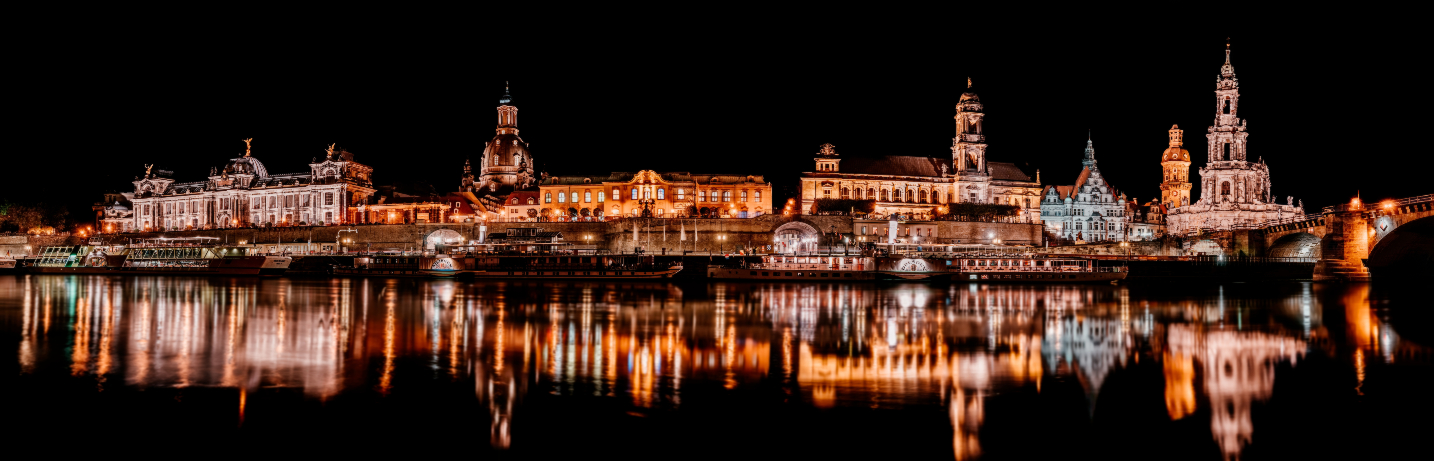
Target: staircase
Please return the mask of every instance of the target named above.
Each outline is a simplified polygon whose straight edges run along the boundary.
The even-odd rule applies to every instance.
[[[1314,269],[1314,281],[1347,282],[1369,282],[1371,278],[1368,269],[1361,264],[1337,259],[1324,259],[1317,262]]]

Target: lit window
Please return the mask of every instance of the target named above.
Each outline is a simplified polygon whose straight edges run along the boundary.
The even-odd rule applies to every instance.
[[[605,193],[600,191],[599,193],[598,191],[598,202],[601,203],[605,202]]]
[[[584,202],[592,202],[592,193],[589,191],[585,191],[584,194]]]
[[[638,198],[638,190],[637,188],[633,188],[631,189],[631,193],[630,195],[632,200],[637,200]]]
[[[731,192],[730,190],[728,191],[723,191],[722,194],[723,198],[722,202],[730,202],[731,200]]]
[[[665,190],[662,188],[658,188],[657,191],[657,199],[661,200],[665,200]]]
[[[678,188],[676,192],[676,196],[677,200],[684,200],[685,196],[685,192],[683,188]]]
[[[747,200],[747,191],[741,191],[740,194],[739,201],[744,202],[748,201]]]
[[[571,195],[571,202],[574,203],[578,203],[578,193],[576,192],[572,192]]]
[[[558,203],[565,203],[566,199],[566,194],[562,193],[558,193],[557,195],[557,199]]]
[[[754,194],[754,200],[757,201],[761,201],[762,197],[761,196],[761,191],[755,191]]]
[[[552,194],[550,193],[545,193],[544,198],[544,203],[552,203]]]
[[[699,190],[697,193],[698,199],[697,201],[701,202],[705,202],[707,198],[707,192],[704,190]]]

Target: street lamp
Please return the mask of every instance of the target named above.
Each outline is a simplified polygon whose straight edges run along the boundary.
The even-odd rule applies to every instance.
[[[725,245],[726,235],[720,235],[718,236],[719,244],[719,252],[721,252],[725,254]]]
[[[1123,241],[1119,243],[1119,245],[1123,250],[1126,259],[1128,259],[1129,255],[1129,246],[1130,246],[1129,242]]]

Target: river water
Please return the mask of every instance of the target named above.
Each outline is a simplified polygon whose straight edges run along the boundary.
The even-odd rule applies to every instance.
[[[10,351],[0,362],[9,445],[95,455],[221,456],[247,451],[278,455],[397,455],[537,458],[626,456],[710,459],[901,456],[917,459],[1026,459],[1050,456],[1147,459],[1253,459],[1395,455],[1418,446],[1430,427],[1431,338],[1427,303],[1417,291],[1362,285],[1139,282],[1119,285],[489,282],[373,278],[333,279],[30,276],[0,276],[0,345]]]

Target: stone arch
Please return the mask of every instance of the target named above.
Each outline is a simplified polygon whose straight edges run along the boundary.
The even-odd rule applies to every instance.
[[[798,221],[793,221],[780,226],[774,231],[773,240],[775,246],[774,251],[785,253],[814,252],[817,248],[819,233],[816,228],[809,224]]]
[[[1219,243],[1214,240],[1207,239],[1196,241],[1190,247],[1188,252],[1199,255],[1224,255],[1225,251],[1223,247],[1221,247]]]
[[[436,245],[453,245],[462,244],[464,240],[461,234],[456,231],[449,229],[439,229],[428,234],[425,238],[425,249],[435,249]]]
[[[1268,255],[1273,257],[1321,258],[1320,237],[1304,232],[1297,232],[1279,238],[1270,245]]]
[[[1417,219],[1399,226],[1390,231],[1370,249],[1367,264],[1374,278],[1378,280],[1389,278],[1427,279],[1434,274],[1434,216]]]

